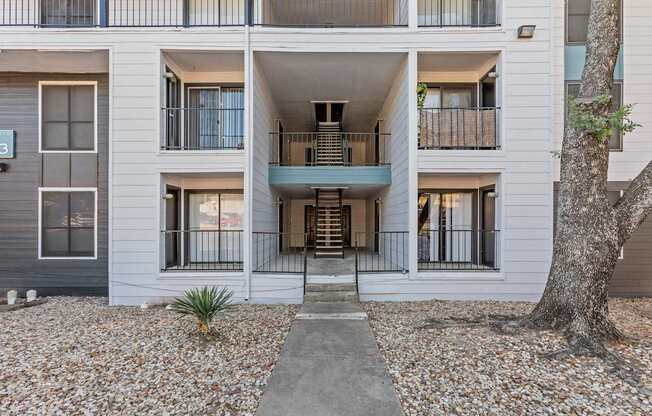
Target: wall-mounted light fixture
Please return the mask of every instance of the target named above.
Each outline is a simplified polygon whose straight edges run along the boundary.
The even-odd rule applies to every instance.
[[[491,191],[486,193],[486,196],[490,198],[494,198],[494,199],[498,197],[498,195],[496,191]]]
[[[536,25],[523,25],[518,28],[518,38],[521,39],[529,39],[533,38],[535,33],[536,27]]]
[[[493,71],[492,71],[487,74],[488,79],[489,78],[494,79],[498,78],[498,76],[497,72]]]
[[[175,198],[175,196],[174,195],[170,193],[167,193],[163,195],[163,199],[166,200],[171,200]]]
[[[0,173],[7,172],[9,168],[9,164],[5,163],[0,163]]]

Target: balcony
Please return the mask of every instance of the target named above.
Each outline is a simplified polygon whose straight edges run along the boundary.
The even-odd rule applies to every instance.
[[[82,27],[202,27],[242,26],[246,25],[246,6],[247,0],[132,0],[7,0],[0,2],[0,26],[65,27],[71,28]]]
[[[270,172],[269,181],[271,185],[355,185],[382,186],[391,184],[391,168],[385,157],[385,148],[392,135],[377,133],[347,133],[302,132],[297,133],[270,133]]]
[[[431,230],[421,230],[418,235],[417,249],[418,253],[418,271],[495,271],[499,269],[496,260],[496,255],[499,239],[499,230],[446,229],[435,229]]]
[[[392,27],[408,25],[408,0],[255,0],[252,12],[252,25],[295,27]]]
[[[417,91],[418,113],[418,150],[497,150],[501,148],[502,112],[500,105],[502,100],[501,92],[500,55],[495,52],[424,52],[418,54],[418,80]]]
[[[161,234],[163,249],[165,253],[165,261],[162,271],[170,272],[181,271],[199,271],[212,272],[243,271],[243,253],[242,249],[243,239],[243,231],[239,230],[162,230]]]
[[[493,27],[500,26],[499,12],[500,0],[418,0],[418,27]]]
[[[164,123],[164,129],[162,135],[161,149],[169,151],[202,151],[235,150],[244,149],[244,108],[161,108],[162,116]]]
[[[424,108],[419,111],[419,139],[418,143],[419,149],[428,150],[494,150],[500,148],[499,133],[500,108],[492,107],[490,108]]]

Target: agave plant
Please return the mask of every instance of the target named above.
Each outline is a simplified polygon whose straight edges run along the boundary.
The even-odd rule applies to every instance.
[[[182,298],[177,298],[170,306],[170,310],[180,314],[193,316],[196,320],[198,329],[204,334],[208,334],[211,322],[217,314],[226,310],[231,306],[231,300],[233,293],[229,289],[225,288],[218,291],[216,287],[204,287],[187,290]]]

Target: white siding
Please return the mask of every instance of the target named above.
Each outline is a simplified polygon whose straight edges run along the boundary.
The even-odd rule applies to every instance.
[[[276,121],[279,117],[268,83],[265,76],[257,62],[254,54],[252,69],[253,107],[253,130],[252,134],[253,152],[253,161],[252,172],[253,176],[252,197],[252,216],[253,224],[252,228],[254,232],[274,232],[278,231],[276,204],[276,196],[269,184],[270,141],[269,133],[276,130]]]

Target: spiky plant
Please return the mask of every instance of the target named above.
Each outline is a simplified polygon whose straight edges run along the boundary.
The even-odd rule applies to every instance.
[[[210,327],[212,321],[217,314],[226,310],[231,306],[232,291],[226,288],[219,290],[214,287],[205,287],[201,288],[196,288],[185,291],[184,296],[176,299],[170,306],[171,310],[182,315],[189,315],[195,317],[198,329],[204,334],[208,334]]]

